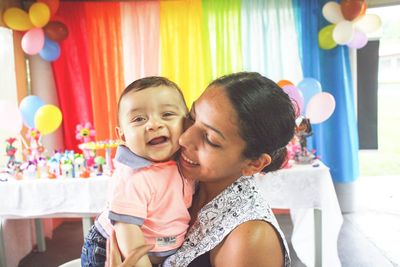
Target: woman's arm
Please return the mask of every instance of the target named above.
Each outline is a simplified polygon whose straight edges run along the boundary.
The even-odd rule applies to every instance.
[[[117,222],[114,227],[119,248],[123,259],[127,258],[130,252],[135,249],[146,244],[143,234],[139,226],[133,224],[129,224]],[[142,257],[135,265],[137,267],[150,267],[152,266],[148,256],[146,255]]]
[[[258,267],[282,267],[284,263],[283,248],[278,234],[273,226],[263,221],[258,220],[256,221],[249,221],[240,225],[229,234],[221,244],[211,251],[210,258],[212,265],[216,267],[224,266],[237,267],[243,267],[247,266]]]

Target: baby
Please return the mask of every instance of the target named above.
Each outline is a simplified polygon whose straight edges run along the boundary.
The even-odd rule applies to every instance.
[[[133,248],[146,244],[154,244],[154,248],[135,265],[149,267],[153,264],[162,263],[166,256],[173,255],[183,242],[190,220],[190,216],[187,209],[191,206],[193,190],[193,183],[183,178],[180,174],[174,158],[179,148],[178,140],[184,129],[184,121],[188,111],[182,93],[177,85],[168,79],[161,77],[147,77],[133,82],[122,92],[118,104],[118,126],[115,131],[123,143],[118,147],[115,158],[116,168],[112,178],[112,184],[108,199],[108,207],[96,220],[85,239],[81,258],[82,266],[104,266],[106,258],[106,240],[114,229],[116,234],[121,253],[125,258]]]

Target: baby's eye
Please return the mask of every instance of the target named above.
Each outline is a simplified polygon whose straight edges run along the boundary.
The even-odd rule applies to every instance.
[[[175,113],[171,112],[165,112],[161,115],[163,115],[163,117],[170,117],[175,115]]]
[[[134,117],[131,121],[131,122],[138,123],[142,122],[146,120],[144,117]]]

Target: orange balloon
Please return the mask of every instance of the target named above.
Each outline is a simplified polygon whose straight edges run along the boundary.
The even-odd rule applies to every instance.
[[[365,2],[365,0],[342,0],[340,4],[341,9],[343,16],[346,20],[351,21],[356,18],[360,15],[362,11],[363,5]]]
[[[294,85],[291,81],[287,80],[281,80],[276,84],[280,87],[283,88],[285,86],[289,85],[293,86]]]
[[[361,13],[360,11],[360,16],[367,14],[366,13],[367,8],[367,4],[365,1],[362,6]]]
[[[45,4],[49,7],[50,11],[52,17],[57,11],[59,7],[60,1],[61,0],[37,0],[37,2],[45,3]]]

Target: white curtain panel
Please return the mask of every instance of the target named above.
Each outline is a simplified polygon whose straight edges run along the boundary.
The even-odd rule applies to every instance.
[[[241,26],[242,32],[243,66],[246,71],[256,71],[277,82],[282,79],[289,80],[296,84],[303,79],[301,64],[299,54],[297,36],[295,25],[294,13],[291,0],[252,0],[242,2]]]

